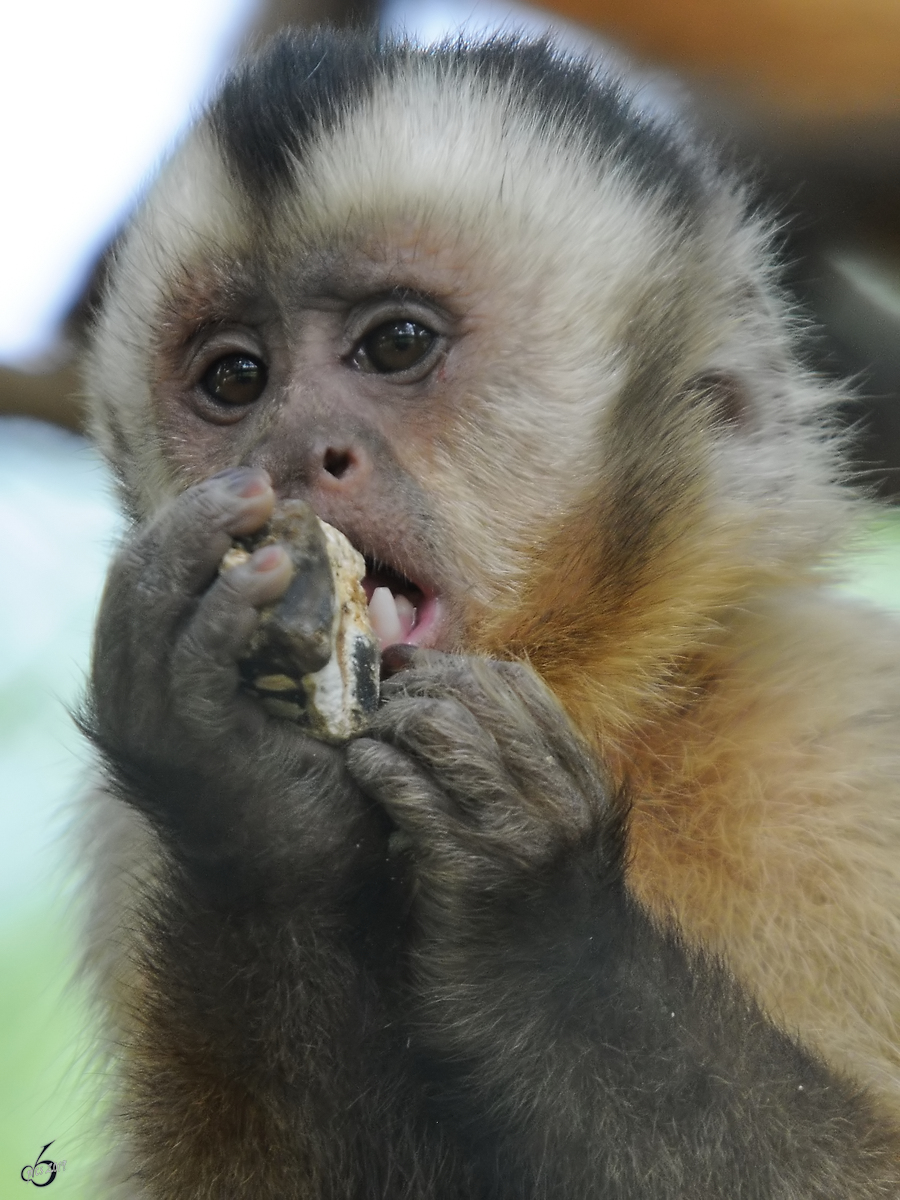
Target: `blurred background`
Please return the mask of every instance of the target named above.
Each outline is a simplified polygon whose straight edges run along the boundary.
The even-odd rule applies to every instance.
[[[66,859],[66,823],[87,760],[69,715],[83,685],[93,614],[119,524],[106,473],[83,436],[77,361],[97,263],[161,158],[234,56],[283,24],[370,23],[428,42],[463,29],[474,38],[497,30],[554,31],[560,41],[578,51],[599,54],[637,75],[646,106],[690,115],[750,172],[761,194],[782,214],[785,280],[811,321],[806,357],[818,370],[852,380],[842,416],[854,429],[858,471],[892,506],[900,495],[900,4],[895,0],[627,0],[560,0],[537,8],[502,3],[330,0],[157,0],[151,7],[108,0],[52,0],[39,6],[8,0],[0,14],[5,54],[0,83],[3,171],[0,193],[0,526],[5,534],[0,584],[0,1200],[23,1193],[20,1172],[52,1141],[46,1156],[67,1162],[54,1182],[54,1196],[90,1197],[99,1148],[91,1141],[92,1114],[103,1089],[102,1068],[89,1055],[88,1016],[74,984],[76,874]],[[888,507],[847,560],[847,591],[900,608],[900,509]]]

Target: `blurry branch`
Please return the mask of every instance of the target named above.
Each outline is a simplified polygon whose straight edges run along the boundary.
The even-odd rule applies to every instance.
[[[741,97],[743,103],[759,110],[768,109],[807,127],[832,121],[900,121],[900,4],[895,0],[830,0],[824,4],[803,0],[623,0],[544,0],[544,7],[598,29],[638,57],[689,75],[694,83],[714,85]]]
[[[83,405],[81,398],[81,382],[76,368],[70,364],[50,373],[33,374],[0,367],[0,415],[21,415],[49,421],[76,430],[82,429]]]

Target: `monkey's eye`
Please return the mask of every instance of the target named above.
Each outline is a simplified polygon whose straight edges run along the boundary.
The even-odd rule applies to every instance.
[[[243,406],[253,404],[262,394],[267,384],[267,370],[265,364],[258,359],[244,353],[233,353],[216,360],[206,371],[201,380],[201,386],[210,397],[224,405]]]
[[[437,334],[415,320],[401,319],[383,323],[368,333],[359,343],[352,357],[354,364],[362,370],[384,374],[401,373],[416,367],[425,359],[437,339]]]

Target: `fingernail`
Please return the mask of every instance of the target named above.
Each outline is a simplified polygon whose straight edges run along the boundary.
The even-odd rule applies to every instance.
[[[261,573],[273,570],[282,565],[286,553],[280,545],[271,545],[262,548],[253,554],[251,560],[252,569],[256,572]]]
[[[213,476],[213,480],[222,484],[230,491],[243,498],[249,498],[263,493],[271,486],[267,473],[258,468],[240,466],[227,468]]]

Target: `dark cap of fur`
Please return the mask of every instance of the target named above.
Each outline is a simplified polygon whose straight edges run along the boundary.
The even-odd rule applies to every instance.
[[[679,131],[641,113],[638,102],[618,76],[602,71],[589,59],[574,59],[560,52],[548,39],[529,41],[503,35],[480,43],[458,39],[423,50],[408,42],[378,39],[377,35],[322,30],[310,35],[291,31],[275,37],[256,55],[227,78],[210,112],[211,123],[226,162],[249,197],[264,203],[293,184],[292,161],[302,158],[309,139],[337,125],[369,96],[376,81],[391,77],[418,59],[454,85],[465,77],[512,90],[521,109],[533,113],[537,122],[564,140],[578,139],[601,159],[613,153],[649,188],[660,191],[669,205],[687,216],[700,200],[708,155],[699,155]]]

